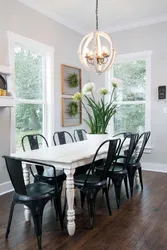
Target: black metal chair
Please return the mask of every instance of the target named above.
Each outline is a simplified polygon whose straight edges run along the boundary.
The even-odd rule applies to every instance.
[[[63,187],[63,183],[66,178],[66,176],[63,170],[56,170],[56,178],[55,180],[53,169],[47,169],[46,171],[42,165],[36,165],[37,173],[38,174],[34,174],[32,170],[32,168],[30,168],[30,170],[34,178],[34,182],[42,182],[47,183],[51,185],[55,185],[55,181],[57,181],[58,182],[60,187],[62,188]],[[39,134],[28,134],[30,135],[25,135],[22,139],[22,147],[25,152],[29,144],[29,146],[31,150],[39,149],[41,145],[45,147],[48,147],[48,143],[46,139],[43,135]],[[28,144],[27,142],[28,139]],[[57,214],[58,216],[58,213]]]
[[[78,141],[82,141],[86,140],[86,136],[85,135],[87,134],[86,130],[82,129],[77,129],[79,130],[74,130],[74,138],[76,142]]]
[[[116,134],[112,137],[115,138],[115,137],[118,138],[118,137],[121,138],[119,137],[126,138],[130,138],[130,137],[132,133],[133,132],[124,132]],[[124,150],[118,153],[121,155],[122,153],[122,155],[126,155],[127,154],[127,150],[128,149]]]
[[[61,189],[55,180],[55,186],[40,182],[25,185],[23,176],[22,163],[22,159],[7,156],[3,156],[5,159],[8,172],[15,191],[13,197],[11,205],[8,223],[6,233],[6,238],[8,238],[10,230],[11,223],[13,215],[14,207],[16,204],[21,204],[25,205],[30,209],[34,223],[36,236],[38,245],[38,249],[41,250],[42,248],[42,225],[43,211],[45,206],[49,200],[53,199],[55,208],[59,215],[61,227],[63,231],[63,218],[61,208]],[[54,166],[46,164],[46,167],[52,168],[54,175],[56,181],[56,172]],[[31,164],[36,164],[36,162],[30,161],[25,161]]]
[[[54,145],[57,146],[55,145],[60,145],[67,144],[69,142],[74,142],[74,140],[72,136],[69,132],[65,131],[61,131],[59,132],[55,132],[53,136]]]
[[[130,188],[131,192],[131,198],[133,195],[134,180],[136,171],[138,170],[139,174],[140,182],[142,190],[143,188],[142,171],[140,160],[141,160],[145,147],[150,137],[151,133],[152,132],[145,132],[141,134],[136,143],[135,147],[134,152],[127,166],[129,181]]]
[[[127,197],[129,200],[128,183],[128,174],[127,167],[131,158],[132,154],[133,154],[137,139],[138,139],[138,134],[127,134],[129,135],[125,136],[121,143],[120,148],[119,148],[115,159],[115,163],[111,166],[110,167],[108,171],[107,176],[109,178],[108,189],[109,191],[110,183],[110,179],[113,182],[115,190],[117,205],[118,210],[120,206],[120,199],[122,182],[124,179],[125,188]],[[120,155],[120,154],[127,143],[128,143],[127,150],[127,152],[125,156]],[[102,167],[100,166],[96,166],[96,171],[98,175],[100,170],[101,171],[102,171]]]
[[[96,197],[98,192],[102,189],[103,189],[106,196],[107,205],[108,205],[109,214],[111,215],[111,210],[109,202],[107,184],[107,173],[116,156],[116,153],[120,145],[120,139],[117,139],[113,140],[108,140],[102,143],[96,152],[87,174],[83,174],[75,176],[74,179],[74,183],[76,187],[80,190],[82,206],[83,208],[85,197],[86,195],[89,210],[90,222],[91,228],[93,228],[94,223],[95,203]],[[97,156],[99,152],[102,148],[104,145],[106,148],[108,143],[107,157],[104,161],[103,168],[100,175],[96,175],[95,170],[95,161]]]
[[[121,133],[116,134],[112,137],[116,137],[123,136],[124,138],[131,135],[133,133],[131,132],[123,132]]]

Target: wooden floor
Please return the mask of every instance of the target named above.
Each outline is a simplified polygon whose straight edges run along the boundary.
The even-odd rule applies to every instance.
[[[141,193],[140,187],[136,188],[133,199],[128,200],[127,201],[123,190],[122,197],[122,204],[119,212],[116,208],[114,192],[111,189],[110,198],[113,213],[112,216],[108,216],[105,200],[100,193],[97,199],[95,222],[95,226],[93,230],[89,230],[89,222],[86,207],[84,210],[79,207],[79,203],[78,192],[77,195],[78,207],[76,210],[76,234],[72,237],[68,236],[67,231],[61,232],[60,227],[55,218],[54,208],[53,208],[51,203],[48,204],[44,213],[43,228],[43,249],[50,250],[134,250],[167,250],[167,174],[151,172],[144,172],[144,189]],[[35,240],[33,223],[24,223],[23,206],[19,205],[16,206],[12,223],[11,231],[7,242],[4,238],[7,222],[10,203],[12,194],[8,194],[0,197],[0,250],[6,249],[19,250],[33,250],[37,249],[36,240]]]

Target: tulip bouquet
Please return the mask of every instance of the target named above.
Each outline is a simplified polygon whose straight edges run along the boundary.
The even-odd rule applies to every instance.
[[[84,120],[89,127],[90,129],[90,133],[93,134],[106,134],[107,132],[107,127],[110,121],[111,117],[115,114],[117,109],[117,105],[114,103],[115,99],[115,95],[114,94],[115,90],[118,86],[118,85],[121,81],[122,80],[116,78],[112,80],[112,92],[108,91],[110,90],[106,88],[99,88],[97,92],[99,96],[98,98],[97,94],[95,99],[95,84],[93,83],[89,83],[85,84],[82,90],[82,93],[77,92],[73,97],[73,101],[77,102],[81,102],[83,107],[85,110],[87,114],[88,119],[84,119]],[[108,99],[108,101],[107,102],[105,96],[110,95]]]

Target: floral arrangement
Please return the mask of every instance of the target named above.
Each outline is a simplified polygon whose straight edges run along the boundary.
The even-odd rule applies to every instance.
[[[97,98],[97,101],[94,94],[95,92],[95,84],[93,83],[89,83],[85,84],[82,90],[82,93],[76,92],[73,97],[73,101],[78,102],[80,101],[86,112],[88,117],[88,119],[84,119],[85,123],[86,122],[90,129],[90,133],[93,134],[106,134],[107,132],[107,127],[111,118],[116,112],[117,106],[114,102],[115,98],[114,99],[114,94],[115,90],[121,82],[121,80],[116,78],[112,79],[112,92],[110,93],[109,89],[105,88],[99,88],[97,92],[100,98]],[[110,96],[108,100],[110,101],[106,102],[105,97],[106,95],[110,95]],[[86,106],[85,102],[86,100],[87,104]]]

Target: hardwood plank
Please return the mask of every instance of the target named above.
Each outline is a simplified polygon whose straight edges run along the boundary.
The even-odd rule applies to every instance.
[[[167,250],[167,204],[167,174],[143,171],[144,189],[142,193],[140,187],[135,189],[134,196],[131,200],[127,200],[125,194],[124,187],[122,187],[122,202],[119,212],[116,208],[115,195],[112,187],[110,191],[110,199],[113,215],[108,217],[108,212],[105,200],[100,192],[97,199],[95,222],[95,226],[93,230],[89,230],[89,221],[86,204],[84,209],[79,208],[79,192],[76,191],[78,206],[76,209],[76,220],[77,226],[75,235],[71,237],[67,235],[67,230],[61,232],[59,224],[56,220],[53,204],[49,203],[44,211],[43,228],[43,249],[50,250],[124,250]],[[9,250],[32,250],[37,249],[36,240],[34,234],[34,228],[33,223],[25,223],[24,221],[23,206],[16,204],[9,239],[6,241],[4,237],[7,224],[10,202],[12,197],[12,193],[0,196],[0,250],[8,249]]]

